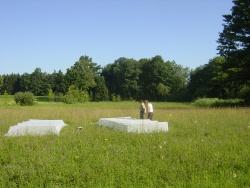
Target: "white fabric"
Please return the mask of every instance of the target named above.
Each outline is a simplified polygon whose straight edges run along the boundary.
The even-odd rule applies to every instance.
[[[63,120],[43,120],[31,119],[31,120],[20,123],[16,124],[18,125],[12,126],[10,127],[8,133],[4,135],[7,136],[15,136],[34,135],[43,135],[54,134],[59,135],[62,128],[66,125]]]
[[[152,103],[148,103],[148,111],[149,113],[153,113],[153,107]]]
[[[116,118],[101,118],[98,123],[101,126],[107,127],[122,131],[129,132],[142,133],[161,132],[159,131],[167,132],[168,130],[168,122],[164,122],[152,121],[148,119],[134,119],[126,117],[120,117]]]

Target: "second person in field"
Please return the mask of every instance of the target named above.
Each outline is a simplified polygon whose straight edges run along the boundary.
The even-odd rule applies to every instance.
[[[147,114],[147,118],[151,120],[153,119],[153,112],[154,112],[152,103],[147,100],[145,100],[145,105]]]

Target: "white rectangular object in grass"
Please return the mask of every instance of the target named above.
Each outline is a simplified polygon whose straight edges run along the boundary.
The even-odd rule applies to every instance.
[[[4,135],[7,136],[15,136],[34,135],[39,135],[37,136],[45,135],[49,135],[53,134],[55,135],[59,135],[62,128],[66,125],[63,120],[44,120],[30,119],[32,120],[21,122],[23,123],[18,123],[17,125],[13,126],[10,127],[8,133]]]
[[[168,131],[168,122],[164,122],[152,121],[148,119],[135,119],[128,117],[120,117],[116,118],[101,118],[98,123],[101,126],[107,127],[122,131],[129,132],[142,133],[161,132],[161,131],[166,132]]]

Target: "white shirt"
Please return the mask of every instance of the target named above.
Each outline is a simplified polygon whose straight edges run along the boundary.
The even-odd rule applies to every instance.
[[[152,103],[148,103],[148,111],[149,113],[153,113],[153,107]]]
[[[144,112],[145,114],[146,112],[146,108],[144,103],[142,101],[140,108],[140,110]]]

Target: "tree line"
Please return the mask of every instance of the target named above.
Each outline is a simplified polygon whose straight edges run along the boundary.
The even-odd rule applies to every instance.
[[[189,69],[176,64],[174,61],[164,61],[161,56],[157,56],[148,59],[144,58],[137,61],[133,59],[123,57],[118,59],[113,63],[103,67],[93,62],[91,58],[87,56],[81,56],[77,62],[73,65],[64,73],[61,71],[50,73],[42,72],[40,68],[36,68],[32,73],[16,74],[9,74],[0,76],[0,91],[2,95],[5,92],[9,94],[14,94],[20,91],[29,91],[38,96],[46,96],[52,90],[55,95],[61,96],[66,94],[72,86],[78,89],[78,90],[86,92],[92,101],[109,100],[133,100],[141,98],[145,98],[153,100],[165,100],[169,99],[176,100],[183,100],[181,95],[187,87],[189,73]]]
[[[246,102],[250,102],[250,0],[233,0],[234,5],[231,10],[231,14],[224,15],[224,20],[223,31],[219,34],[218,45],[219,55],[211,59],[208,63],[193,70],[177,64],[173,61],[165,61],[161,56],[157,56],[150,58],[143,58],[138,60],[122,57],[118,59],[114,62],[103,67],[93,62],[91,58],[87,56],[81,56],[78,61],[64,72],[60,71],[51,73],[42,72],[40,68],[36,68],[32,73],[0,75],[0,94],[8,93],[13,94],[19,91],[29,91],[38,96],[45,96],[52,92],[56,95],[60,96],[65,95],[74,88],[87,94],[90,100],[96,101],[107,100],[119,100],[146,99],[158,101],[186,101],[204,97],[231,98],[243,98]]]

